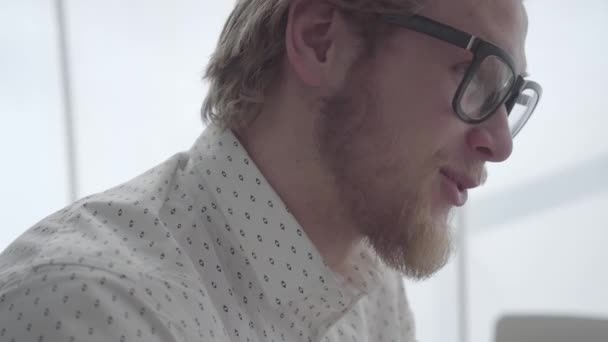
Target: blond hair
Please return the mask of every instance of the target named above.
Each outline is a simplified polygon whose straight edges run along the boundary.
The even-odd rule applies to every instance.
[[[201,110],[203,121],[207,124],[212,123],[223,129],[244,127],[259,114],[264,101],[266,91],[278,73],[281,60],[284,55],[284,39],[289,5],[293,0],[237,0],[236,5],[226,22],[219,39],[216,49],[211,58],[206,70],[205,77],[209,83],[209,88]],[[371,26],[372,16],[384,13],[413,13],[421,7],[420,0],[327,0],[332,4],[351,15],[350,17],[362,33],[369,33]]]

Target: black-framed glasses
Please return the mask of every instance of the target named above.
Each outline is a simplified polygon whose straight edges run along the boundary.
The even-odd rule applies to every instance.
[[[515,73],[513,60],[509,54],[497,46],[480,38],[468,33],[419,15],[396,15],[389,14],[380,16],[384,22],[425,34],[472,52],[474,57],[467,69],[453,99],[452,107],[460,119],[468,123],[477,124],[486,120],[497,111],[500,106],[505,105],[508,115],[509,127],[513,138],[522,129],[532,114],[542,94],[542,87],[534,81],[525,80],[523,76]]]

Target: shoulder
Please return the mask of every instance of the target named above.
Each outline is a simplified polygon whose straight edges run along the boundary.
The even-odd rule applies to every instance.
[[[188,163],[188,155],[178,154],[160,165],[125,183],[105,191],[81,199],[43,219],[28,230],[9,246],[0,256],[0,280],[7,274],[39,265],[56,263],[85,264],[95,267],[108,268],[113,265],[122,263],[129,267],[139,267],[142,263],[154,268],[155,260],[163,261],[163,250],[168,249],[175,250],[175,242],[167,222],[172,210],[180,206],[181,196],[176,194],[175,187],[187,187],[183,182],[183,166]]]
[[[177,155],[171,159],[126,183],[103,192],[86,197],[47,217],[36,224],[10,245],[0,256],[0,284],[29,276],[33,270],[63,267],[104,270],[118,274],[137,272],[181,278],[197,276],[192,263],[182,248],[186,242],[181,240],[184,231],[189,229],[187,236],[194,232],[193,226],[197,225],[196,234],[202,239],[207,233],[200,221],[200,208],[188,208],[188,196],[192,197],[189,188],[197,185],[190,184],[195,177],[187,169],[189,156]],[[196,196],[201,196],[199,188]]]
[[[99,341],[116,341],[133,336],[148,341],[161,341],[212,339],[214,334],[221,335],[221,322],[216,318],[217,312],[201,284],[200,275],[184,248],[189,243],[208,240],[207,227],[201,220],[201,212],[207,209],[195,207],[203,196],[209,196],[206,184],[198,177],[192,156],[182,153],[174,156],[162,164],[127,182],[103,192],[86,197],[45,218],[28,230],[0,255],[0,341],[10,335],[19,340],[37,341],[40,335],[46,341],[69,340],[72,335],[76,340]],[[195,334],[184,338],[176,338],[185,334]]]
[[[115,341],[140,339],[147,341],[174,341],[189,340],[195,336],[184,336],[183,325],[200,328],[186,334],[201,333],[200,324],[206,324],[209,329],[218,329],[200,308],[207,309],[204,294],[189,289],[188,284],[181,284],[172,279],[164,279],[146,274],[122,269],[125,273],[78,265],[56,264],[58,265],[40,265],[26,273],[7,277],[0,284],[0,339],[13,338],[17,341],[38,341],[41,335],[44,341],[74,340],[99,341]]]

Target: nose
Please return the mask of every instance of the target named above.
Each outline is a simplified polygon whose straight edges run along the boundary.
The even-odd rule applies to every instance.
[[[501,162],[506,160],[511,155],[513,147],[513,143],[508,121],[507,114],[505,106],[501,106],[490,118],[480,124],[474,126],[468,131],[467,138],[467,142],[470,149],[484,161],[495,162]]]

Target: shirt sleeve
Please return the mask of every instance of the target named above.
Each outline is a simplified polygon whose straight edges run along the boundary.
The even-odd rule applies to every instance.
[[[159,342],[183,341],[179,326],[175,324],[159,310],[154,296],[157,291],[153,283],[144,284],[127,276],[80,265],[71,265],[53,266],[49,265],[20,277],[10,278],[0,285],[0,341],[15,342],[53,342],[57,341],[74,342],[80,341],[95,342],[115,341],[120,342],[142,341]]]

